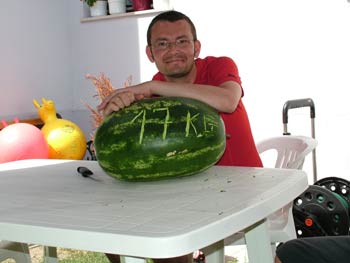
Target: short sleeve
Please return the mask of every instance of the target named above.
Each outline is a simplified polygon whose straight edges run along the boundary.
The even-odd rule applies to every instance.
[[[239,74],[238,69],[235,63],[231,58],[227,57],[218,57],[218,58],[211,60],[207,61],[209,62],[207,68],[208,75],[208,79],[212,79],[212,85],[220,85],[225,82],[228,81],[234,81],[240,84],[241,84],[241,80]]]

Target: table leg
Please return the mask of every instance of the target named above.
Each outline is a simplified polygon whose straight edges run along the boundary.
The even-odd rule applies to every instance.
[[[262,220],[251,227],[245,232],[245,238],[247,246],[248,256],[250,263],[264,263],[273,262],[273,257],[270,239],[266,220]]]
[[[52,247],[44,246],[44,262],[47,263],[56,263],[58,262],[57,255],[57,249],[56,247]]]
[[[224,262],[224,241],[222,240],[202,249],[200,249],[204,252],[206,260],[207,263],[217,263]]]
[[[130,257],[124,256],[120,256],[121,262],[122,263],[147,263],[147,260],[143,258]]]

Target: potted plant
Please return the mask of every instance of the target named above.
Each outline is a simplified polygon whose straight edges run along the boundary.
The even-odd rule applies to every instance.
[[[86,3],[90,8],[90,15],[93,16],[103,16],[107,15],[107,0],[80,0]]]
[[[109,14],[113,14],[124,13],[126,12],[126,0],[108,0],[109,12]]]

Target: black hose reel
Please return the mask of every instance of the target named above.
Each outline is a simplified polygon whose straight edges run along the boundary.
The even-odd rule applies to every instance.
[[[350,222],[349,218],[350,210],[350,184],[347,180],[335,177],[327,177],[316,182],[294,200],[293,210],[293,214],[297,236],[298,238],[320,236],[326,236],[349,235],[349,228]]]

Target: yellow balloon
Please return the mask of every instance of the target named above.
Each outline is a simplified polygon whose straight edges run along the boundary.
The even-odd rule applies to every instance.
[[[70,121],[65,119],[61,119],[57,118],[55,106],[53,101],[42,98],[43,105],[41,105],[34,99],[33,101],[34,105],[38,110],[39,116],[45,124],[41,129],[42,132],[49,146],[49,158],[54,159],[70,159],[79,160],[84,158],[86,151],[86,139],[81,129],[74,123]]]
[[[72,122],[64,119],[59,119],[46,123],[41,129],[46,139],[49,146],[49,158],[54,159],[72,159],[79,160],[84,158],[86,151],[86,139],[84,134],[78,126]]]

